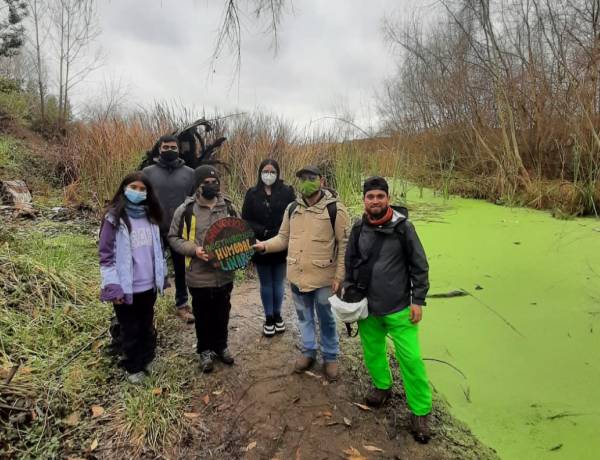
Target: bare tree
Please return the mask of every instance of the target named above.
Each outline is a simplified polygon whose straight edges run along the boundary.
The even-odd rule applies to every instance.
[[[92,71],[100,65],[99,55],[92,56],[88,53],[90,46],[100,33],[96,15],[95,0],[55,0],[52,6],[53,34],[53,39],[58,56],[59,124],[63,127],[68,118],[69,108],[69,96],[72,89],[79,83]]]
[[[42,56],[43,50],[44,38],[41,30],[43,27],[42,21],[48,12],[48,3],[44,0],[27,0],[27,4],[29,9],[33,37],[30,37],[33,47],[33,66],[32,66],[36,75],[36,79],[40,111],[40,120],[43,125],[45,122],[45,105],[47,82],[47,76],[44,65]]]

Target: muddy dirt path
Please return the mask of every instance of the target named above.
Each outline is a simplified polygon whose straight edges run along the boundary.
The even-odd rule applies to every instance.
[[[426,447],[415,443],[408,432],[408,414],[400,386],[388,407],[378,410],[363,410],[354,403],[362,403],[362,396],[368,387],[368,379],[361,361],[358,338],[347,338],[345,332],[340,329],[342,340],[341,374],[338,382],[330,384],[325,381],[320,363],[311,371],[300,375],[292,373],[293,363],[298,353],[299,334],[295,322],[295,314],[287,293],[284,308],[287,331],[270,339],[262,336],[262,313],[257,282],[250,280],[234,288],[230,326],[230,348],[236,359],[235,366],[217,365],[214,372],[203,377],[202,389],[195,394],[189,412],[202,414],[191,422],[194,434],[172,453],[179,458],[314,460],[319,459],[406,459],[495,458],[493,451],[480,445],[465,427],[452,420],[440,403],[435,404],[433,416],[435,436]],[[192,348],[196,342],[193,327],[182,326],[183,346]]]

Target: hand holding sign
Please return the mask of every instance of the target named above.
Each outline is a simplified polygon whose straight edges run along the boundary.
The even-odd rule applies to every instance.
[[[228,217],[215,221],[207,231],[204,240],[203,249],[212,263],[214,267],[226,271],[230,271],[240,269],[246,267],[250,261],[254,252],[253,245],[255,241],[254,234],[246,222],[238,218],[232,217]]]
[[[207,263],[209,260],[209,256],[206,252],[202,246],[197,246],[199,247],[196,247],[195,255],[202,260],[206,261]]]

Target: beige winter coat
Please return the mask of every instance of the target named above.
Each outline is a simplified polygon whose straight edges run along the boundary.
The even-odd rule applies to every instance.
[[[285,213],[278,235],[265,242],[266,252],[277,252],[288,248],[287,267],[287,276],[290,282],[298,287],[301,292],[308,292],[330,285],[335,280],[342,282],[344,278],[344,258],[349,230],[349,215],[344,205],[328,191],[324,190],[324,197],[318,202],[309,208],[302,198],[298,198],[296,208],[289,219],[289,205]],[[332,227],[327,205],[332,202],[337,202],[337,215],[335,223],[335,233]]]
[[[186,282],[189,287],[195,288],[220,287],[232,282],[234,278],[234,271],[229,272],[214,268],[211,264],[196,257],[195,252],[197,247],[201,246],[208,228],[216,221],[222,218],[230,216],[234,211],[237,215],[230,202],[226,202],[223,195],[219,194],[216,204],[211,208],[203,197],[188,197],[181,206],[176,209],[170,228],[168,236],[169,245],[178,253],[186,256]],[[188,204],[193,203],[193,213],[195,217],[195,236],[188,241],[183,235],[185,210]]]

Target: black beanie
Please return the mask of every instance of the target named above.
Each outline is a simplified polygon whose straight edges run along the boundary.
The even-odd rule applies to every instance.
[[[213,166],[209,165],[203,165],[195,169],[196,179],[198,185],[202,183],[206,178],[214,177],[220,182],[218,171]]]
[[[389,195],[389,189],[387,181],[383,177],[379,176],[373,176],[365,180],[363,187],[363,197],[368,192],[372,190],[380,190],[385,191],[385,193]]]

